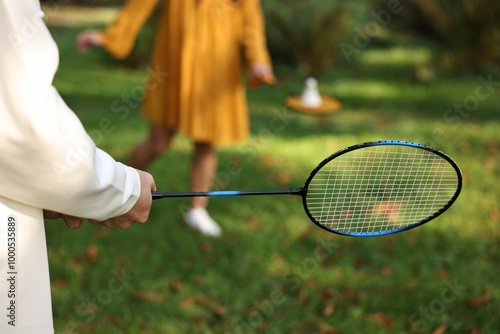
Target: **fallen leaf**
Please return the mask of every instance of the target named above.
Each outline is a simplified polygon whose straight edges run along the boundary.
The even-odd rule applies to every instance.
[[[381,240],[384,244],[389,245],[393,245],[395,241],[395,236],[393,235],[388,235],[386,236]]]
[[[325,306],[323,310],[323,314],[326,318],[327,317],[333,314],[335,310],[335,307],[333,303],[329,302],[325,305]]]
[[[285,186],[290,183],[291,177],[292,176],[288,173],[282,172],[280,173],[278,173],[276,179],[277,177],[277,183],[281,186]]]
[[[445,333],[446,329],[447,329],[447,325],[444,324],[440,326],[431,332],[433,333],[431,334],[441,334]]]
[[[197,294],[194,298],[195,303],[199,305],[213,305],[215,301],[216,300],[208,295],[204,294],[199,293],[201,294]]]
[[[494,141],[490,140],[485,143],[485,148],[489,151],[491,152],[500,151],[500,141]]]
[[[103,238],[109,236],[111,232],[111,229],[107,228],[96,228],[95,230],[94,228],[93,234],[98,238]]]
[[[486,292],[486,293],[480,296],[472,297],[467,300],[467,302],[468,306],[473,307],[477,307],[488,303],[490,299],[491,295],[490,292]]]
[[[388,266],[385,266],[381,268],[380,274],[383,276],[387,276],[391,274],[393,270],[392,271],[392,267]]]
[[[90,263],[94,262],[97,258],[99,254],[96,246],[92,245],[89,245],[86,249],[84,255],[84,259],[86,263]]]
[[[363,291],[361,291],[357,293],[355,297],[357,302],[360,303],[365,300],[366,296],[366,293]]]
[[[176,292],[180,290],[182,286],[182,282],[179,280],[172,280],[170,283],[170,288],[172,292]]]
[[[193,302],[191,298],[187,296],[181,299],[179,305],[181,309],[186,309],[191,306]]]
[[[272,272],[277,273],[284,272],[286,269],[286,265],[281,254],[276,252],[273,258],[273,263],[271,269]]]
[[[403,207],[400,203],[392,201],[383,201],[378,204],[373,208],[372,213],[374,215],[385,215],[386,218],[389,223],[396,223],[398,220],[399,212],[401,212]]]
[[[67,280],[60,279],[51,282],[51,287],[54,289],[61,289],[66,288],[69,284]]]
[[[343,210],[340,215],[340,220],[343,221],[347,221],[354,217],[354,211],[352,210]]]
[[[94,333],[96,329],[96,326],[94,325],[89,324],[85,324],[80,326],[80,331],[83,333]]]
[[[227,314],[227,310],[225,306],[221,305],[217,305],[214,309],[213,311],[213,315],[218,318],[220,318]]]
[[[335,334],[336,332],[335,328],[327,324],[321,324],[318,329],[321,334]]]
[[[496,222],[500,221],[500,210],[498,209],[495,209],[491,210],[489,215],[491,220]]]
[[[366,280],[367,274],[366,272],[362,271],[358,271],[355,275],[356,280],[358,281],[362,281]]]
[[[372,321],[376,323],[381,327],[389,329],[392,328],[392,320],[387,316],[381,312],[377,312],[367,316],[366,318],[368,321]]]
[[[462,153],[469,153],[471,149],[471,144],[468,140],[462,139],[464,140],[457,141],[458,147]]]
[[[68,262],[69,267],[76,273],[79,274],[81,274],[83,271],[84,270],[82,264],[78,261],[74,259],[70,259]]]
[[[448,277],[448,271],[443,269],[439,269],[436,273],[436,278],[440,280],[443,280]]]
[[[343,288],[342,292],[344,296],[348,298],[353,296],[354,294],[354,290],[351,288],[346,286],[346,287]]]
[[[495,170],[496,164],[495,159],[490,156],[488,157],[486,157],[484,161],[484,165],[485,169],[491,172],[491,171]]]
[[[298,238],[301,240],[305,240],[309,238],[312,230],[313,229],[309,226],[308,226],[304,228],[299,232]]]
[[[204,253],[209,253],[212,249],[212,244],[210,242],[206,241],[201,244],[201,248]]]
[[[264,154],[266,155],[263,155],[259,162],[260,167],[264,169],[267,169],[275,165],[275,158],[274,156],[269,154]]]
[[[166,296],[162,294],[146,291],[140,291],[136,293],[135,292],[135,296],[142,301],[158,304],[162,303],[166,300]]]
[[[254,215],[251,215],[247,217],[247,222],[249,226],[252,230],[257,230],[261,229],[261,224],[258,220]]]
[[[326,288],[322,288],[324,289],[321,289],[320,294],[321,297],[326,300],[335,298],[339,298],[341,297],[340,293],[334,290]]]

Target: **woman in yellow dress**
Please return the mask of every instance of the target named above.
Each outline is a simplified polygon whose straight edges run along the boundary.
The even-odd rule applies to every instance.
[[[251,82],[270,84],[274,82],[270,58],[266,46],[264,20],[259,0],[165,0],[154,46],[151,68],[153,73],[147,86],[141,112],[150,122],[150,132],[148,137],[133,149],[128,164],[139,169],[144,169],[168,148],[174,134],[178,131],[190,137],[194,143],[194,154],[191,165],[190,178],[190,191],[209,191],[217,166],[217,158],[214,146],[243,142],[249,135],[249,124],[244,83],[242,79],[243,68],[247,67]],[[84,52],[92,45],[101,46],[119,60],[128,56],[139,32],[157,5],[158,0],[129,0],[114,21],[103,31],[84,31],[77,38],[77,47]],[[184,217],[187,224],[207,235],[218,236],[221,232],[220,227],[208,214],[205,209],[207,202],[205,197],[195,197]]]

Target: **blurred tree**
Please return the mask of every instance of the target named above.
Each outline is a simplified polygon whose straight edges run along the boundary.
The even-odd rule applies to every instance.
[[[354,5],[352,1],[344,0],[264,0],[262,4],[266,19],[266,28],[269,48],[273,61],[285,63],[296,66],[300,66],[306,75],[316,75],[324,69],[335,64],[339,54],[339,45],[348,32],[353,20],[352,9]]]
[[[390,28],[400,30],[435,40],[442,48],[439,64],[453,69],[474,68],[486,63],[495,63],[500,66],[500,2],[496,1],[480,0],[475,1],[467,0],[414,0],[405,4],[409,10],[396,17]],[[374,0],[380,4],[381,0]]]
[[[393,31],[436,41],[441,50],[438,60],[439,65],[457,69],[478,67],[485,63],[494,63],[500,66],[500,2],[485,0],[415,0],[409,1],[387,0],[261,0],[266,19],[266,27],[269,49],[274,62],[288,64],[300,68],[305,75],[315,75],[323,70],[336,64],[341,54],[339,46],[344,42],[352,43],[355,28],[364,26],[374,20],[373,13],[388,9],[390,5],[396,3],[404,10],[388,17],[389,23],[383,27]],[[150,49],[154,38],[157,16],[154,14],[139,37],[136,48],[125,64],[134,67],[141,66],[149,61]],[[60,5],[97,6],[122,6],[127,0],[41,0],[42,3]]]
[[[353,7],[359,8],[370,2],[370,0],[362,0],[360,5],[348,0],[261,0],[266,19],[266,29],[268,40],[268,46],[274,62],[287,64],[299,67],[305,75],[316,75],[324,69],[335,64],[339,54],[339,45],[349,31],[353,20]],[[141,67],[148,63],[157,25],[158,15],[156,14],[150,18],[138,37],[133,51],[128,58],[119,64],[133,68]],[[127,0],[40,0],[44,4],[84,6],[90,7],[109,6],[121,7]]]

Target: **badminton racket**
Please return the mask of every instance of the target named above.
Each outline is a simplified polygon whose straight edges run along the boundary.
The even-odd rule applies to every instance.
[[[459,196],[462,186],[462,177],[459,166],[446,154],[429,146],[406,141],[392,140],[385,140],[354,145],[341,150],[324,159],[310,174],[302,187],[283,190],[223,191],[173,193],[152,192],[153,199],[175,197],[269,195],[280,195],[284,194],[301,196],[304,209],[308,217],[318,226],[330,232],[342,235],[355,236],[380,236],[405,231],[424,224],[436,218],[448,209]]]

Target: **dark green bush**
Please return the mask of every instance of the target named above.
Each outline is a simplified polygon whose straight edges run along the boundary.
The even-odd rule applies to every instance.
[[[482,0],[473,1],[469,0],[414,0],[405,4],[409,10],[395,17],[395,21],[391,28],[401,30],[436,41],[441,48],[439,64],[453,69],[474,68],[486,63],[493,63],[500,64],[500,2],[496,1]]]
[[[339,55],[339,45],[345,38],[353,21],[352,6],[352,1],[342,0],[264,0],[262,4],[266,19],[266,27],[269,50],[274,61],[301,67],[306,75],[314,75],[326,68],[334,65]]]

